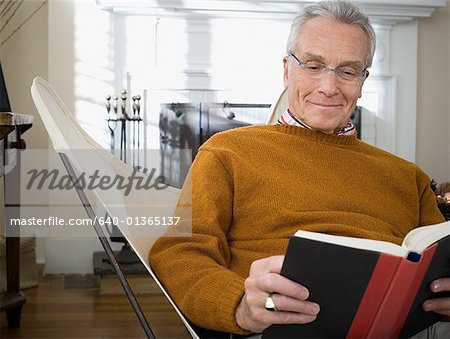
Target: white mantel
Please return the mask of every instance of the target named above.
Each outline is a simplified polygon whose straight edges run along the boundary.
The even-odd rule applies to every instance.
[[[161,1],[154,0],[96,0],[97,4],[103,8],[119,13],[164,16],[190,16],[239,17],[268,18],[282,18],[292,17],[301,7],[316,1],[298,0],[294,1],[278,0],[168,0]],[[411,20],[415,18],[429,17],[436,8],[445,7],[445,0],[360,0],[370,17],[376,22],[380,21],[385,22],[396,23]]]

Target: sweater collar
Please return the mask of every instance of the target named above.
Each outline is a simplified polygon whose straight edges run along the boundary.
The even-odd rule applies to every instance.
[[[312,128],[293,114],[290,112],[289,107],[280,117],[277,122],[278,124],[285,125],[291,125],[313,130]],[[356,127],[351,120],[349,120],[346,126],[338,129],[333,133],[336,135],[352,135],[356,133]]]

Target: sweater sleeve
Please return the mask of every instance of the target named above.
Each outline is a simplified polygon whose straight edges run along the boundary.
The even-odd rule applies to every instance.
[[[435,224],[446,221],[445,220],[438,207],[436,197],[432,190],[430,186],[430,180],[428,176],[419,169],[418,180],[417,178],[420,209],[419,222],[418,226],[423,226]]]
[[[227,233],[232,221],[233,195],[233,184],[232,179],[220,160],[214,153],[203,148],[196,157],[182,191],[179,206],[183,204],[183,199],[188,201],[192,184],[192,237],[161,237],[152,248],[150,255],[150,263],[156,274],[182,311],[193,323],[201,327],[215,330],[242,334],[247,333],[238,327],[235,318],[235,310],[244,292],[244,278],[229,269],[230,259],[230,252],[227,240]]]

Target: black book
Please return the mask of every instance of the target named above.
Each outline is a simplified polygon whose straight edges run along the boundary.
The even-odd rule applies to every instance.
[[[302,325],[272,325],[263,332],[263,338],[307,337],[312,338],[375,337],[410,337],[444,318],[435,312],[425,312],[422,308],[422,303],[429,298],[450,297],[450,292],[432,293],[429,285],[435,279],[450,276],[450,220],[436,225],[421,227],[409,232],[401,246],[387,242],[339,236],[303,231],[299,231],[290,238],[281,274],[307,287],[310,292],[310,300],[320,304],[321,310],[316,320],[311,323]]]

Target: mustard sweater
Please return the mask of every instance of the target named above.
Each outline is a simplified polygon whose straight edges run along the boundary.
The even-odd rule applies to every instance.
[[[434,195],[429,187],[429,178],[415,165],[358,140],[355,136],[342,136],[328,135],[294,126],[270,125],[245,127],[216,134],[201,147],[192,167],[192,237],[183,238],[163,237],[153,246],[150,256],[151,266],[184,314],[197,326],[234,333],[247,333],[236,325],[235,310],[244,292],[244,280],[248,275],[250,265],[254,260],[285,253],[289,236],[299,229],[349,236],[368,238],[400,243],[407,232],[418,226],[442,222],[443,218],[437,208]],[[191,182],[187,179],[180,204],[189,203]]]

